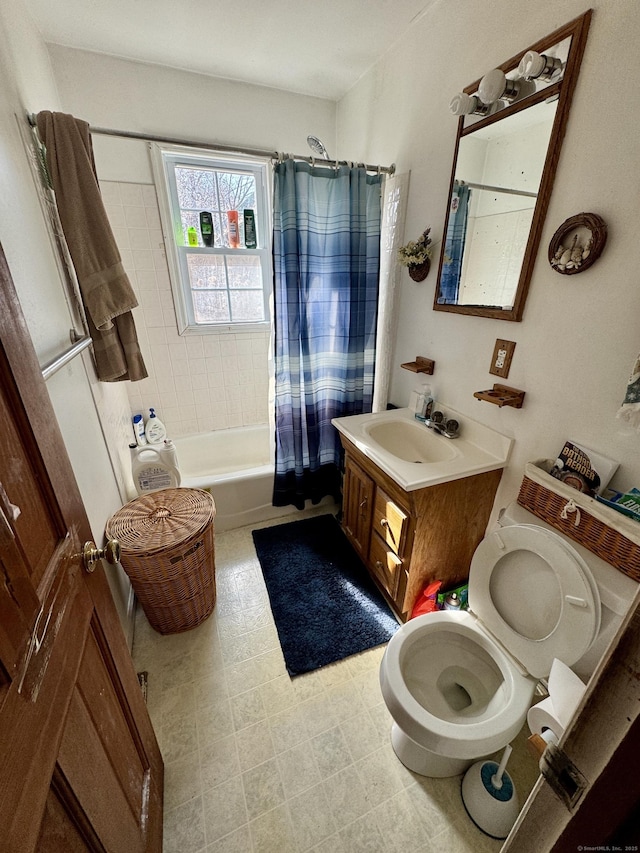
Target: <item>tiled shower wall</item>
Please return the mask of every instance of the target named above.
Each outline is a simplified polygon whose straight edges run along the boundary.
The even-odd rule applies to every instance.
[[[159,418],[164,422],[170,436],[174,436],[268,422],[268,358],[269,332],[184,335],[178,333],[155,188],[153,185],[106,181],[100,183],[104,204],[127,272],[138,297],[139,307],[134,310],[134,317],[142,351],[149,375],[147,379],[127,384],[132,413],[141,412],[147,416],[149,407],[154,407]]]

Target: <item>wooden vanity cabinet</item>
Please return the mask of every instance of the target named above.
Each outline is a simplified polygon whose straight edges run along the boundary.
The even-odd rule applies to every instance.
[[[406,492],[352,444],[345,436],[341,435],[345,456],[342,527],[347,537],[398,616],[404,621],[409,617],[416,599],[424,587],[433,580],[442,580],[444,589],[466,581],[474,551],[484,535],[503,470],[496,470]]]

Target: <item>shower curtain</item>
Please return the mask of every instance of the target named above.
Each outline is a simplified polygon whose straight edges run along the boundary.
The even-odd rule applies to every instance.
[[[341,447],[337,431],[331,424],[332,418],[372,411],[380,247],[381,192],[382,176],[368,174],[362,167],[317,167],[289,159],[275,166],[274,204],[275,458],[274,505],[303,507],[306,499],[316,503],[326,495],[339,496]]]
[[[445,261],[442,266],[438,304],[456,304],[458,299],[469,207],[471,191],[469,187],[455,180],[453,188],[445,245]]]

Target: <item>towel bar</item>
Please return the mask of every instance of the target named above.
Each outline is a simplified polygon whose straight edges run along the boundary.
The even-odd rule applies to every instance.
[[[42,377],[46,381],[59,370],[89,346],[92,342],[91,336],[78,337],[74,330],[71,330],[71,338],[74,342],[70,348],[46,364],[42,369]]]

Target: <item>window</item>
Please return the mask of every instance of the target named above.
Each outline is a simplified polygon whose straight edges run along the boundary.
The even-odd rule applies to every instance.
[[[271,286],[271,234],[267,188],[268,180],[268,161],[180,148],[152,145],[152,157],[179,329],[179,333],[192,333],[254,330],[269,325],[268,304]],[[211,222],[213,234],[207,237],[206,218]],[[251,216],[254,224],[252,240]]]

